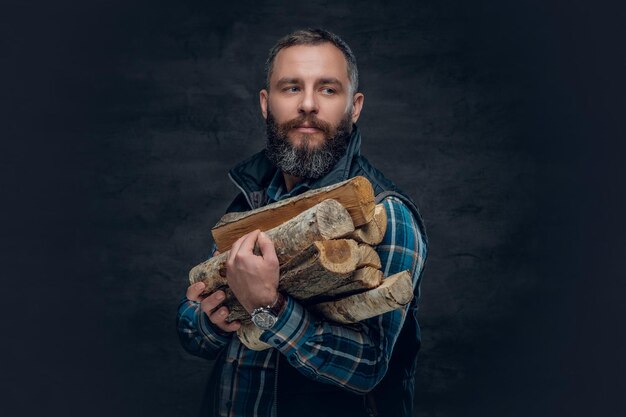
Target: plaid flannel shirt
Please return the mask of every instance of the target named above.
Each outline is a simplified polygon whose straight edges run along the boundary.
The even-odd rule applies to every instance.
[[[179,306],[177,320],[178,331],[183,347],[192,354],[209,359],[214,359],[222,349],[226,349],[226,361],[221,376],[219,398],[219,416],[276,416],[280,407],[276,403],[276,396],[278,372],[278,354],[307,377],[319,382],[333,384],[355,393],[365,393],[371,390],[385,375],[394,344],[403,325],[408,308],[398,309],[353,325],[342,325],[328,321],[311,313],[295,300],[287,295],[286,306],[273,328],[262,333],[261,340],[274,348],[262,351],[254,351],[245,347],[233,333],[225,333],[215,327],[200,309],[198,303],[183,298]],[[414,286],[419,285],[417,281],[426,258],[427,247],[422,233],[409,209],[396,197],[388,197],[382,200],[387,213],[387,229],[383,241],[375,248],[381,260],[384,277],[409,269],[412,274]],[[275,200],[283,199],[303,191],[295,188],[290,194],[283,194],[276,177],[268,191],[268,195]]]

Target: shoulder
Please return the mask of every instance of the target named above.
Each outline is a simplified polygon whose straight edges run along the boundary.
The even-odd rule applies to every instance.
[[[243,192],[240,192],[233,200],[228,207],[225,212],[226,213],[245,211],[250,210],[249,204],[248,203]]]

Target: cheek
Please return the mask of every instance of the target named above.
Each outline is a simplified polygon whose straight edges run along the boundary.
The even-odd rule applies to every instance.
[[[297,103],[293,103],[287,99],[282,99],[278,100],[274,99],[275,100],[269,100],[269,109],[274,117],[278,122],[283,122],[297,116],[298,114]]]
[[[349,102],[348,104],[341,102],[336,102],[338,103],[333,103],[327,107],[323,115],[320,111],[320,117],[321,117],[331,122],[336,125],[345,117],[346,113],[349,108]]]

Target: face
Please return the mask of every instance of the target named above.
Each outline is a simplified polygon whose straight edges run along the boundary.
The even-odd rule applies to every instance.
[[[267,122],[268,140],[268,156],[286,173],[302,178],[317,178],[329,170],[345,150],[346,142],[351,130],[352,124],[358,120],[363,102],[363,95],[359,93],[351,94],[346,61],[341,51],[329,42],[315,46],[301,45],[286,48],[277,53],[269,83],[269,91],[263,89],[260,93],[260,101],[262,113]]]

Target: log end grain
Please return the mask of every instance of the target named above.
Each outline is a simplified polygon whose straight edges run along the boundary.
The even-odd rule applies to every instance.
[[[359,260],[356,267],[361,268],[368,266],[377,269],[381,269],[382,267],[381,261],[379,256],[377,252],[373,248],[367,244],[362,243],[358,245],[359,256]]]
[[[372,220],[356,229],[349,237],[359,242],[374,246],[379,244],[383,240],[387,226],[387,216],[385,208],[381,203],[375,206]]]
[[[319,255],[319,262],[329,271],[340,273],[348,273],[352,272],[357,268],[357,264],[360,259],[360,251],[357,244],[354,240],[344,239],[336,239],[338,240],[319,241],[314,243]]]
[[[413,298],[413,289],[411,276],[408,270],[406,270],[385,279],[381,285],[377,288],[387,296],[394,303],[401,306],[408,304]]]

